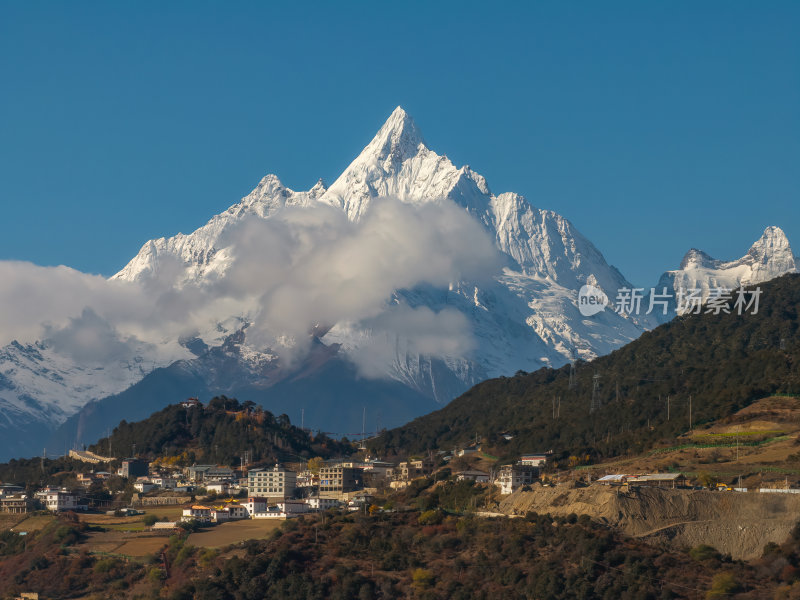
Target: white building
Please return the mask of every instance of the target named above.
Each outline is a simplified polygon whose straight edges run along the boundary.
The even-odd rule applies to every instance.
[[[229,484],[225,482],[216,482],[214,483],[209,483],[205,485],[205,490],[209,493],[213,492],[219,495],[227,494],[230,488]]]
[[[211,522],[211,514],[212,508],[204,505],[194,505],[183,510],[182,520],[187,521],[193,520],[201,522]]]
[[[309,512],[309,506],[306,502],[299,500],[285,500],[285,501],[277,503],[277,508],[288,515],[295,514],[301,514]]]
[[[140,493],[145,493],[158,488],[158,486],[152,482],[148,481],[138,481],[133,484],[134,489]]]
[[[478,483],[489,483],[490,477],[489,473],[477,470],[465,470],[455,474],[457,481],[474,481]]]
[[[332,508],[336,508],[340,506],[340,501],[335,498],[308,497],[306,502],[311,510],[318,511],[326,510]]]
[[[285,519],[295,517],[301,514],[309,512],[309,506],[306,502],[297,500],[288,500],[280,502],[273,506],[267,506],[265,510],[251,513],[251,518],[256,519]]]
[[[8,496],[16,496],[20,494],[24,493],[25,489],[21,486],[13,485],[5,484],[7,485],[0,485],[0,498]]]
[[[60,489],[54,488],[46,488],[36,493],[36,497],[42,502],[47,509],[53,512],[83,510],[87,509],[86,504],[79,504],[80,495],[67,491],[65,487]]]
[[[263,497],[248,497],[247,501],[242,505],[248,510],[248,515],[252,518],[254,514],[266,512],[268,505],[268,499]]]
[[[528,465],[514,464],[512,465],[505,465],[500,468],[495,483],[500,489],[502,494],[510,494],[525,485],[529,485],[535,481],[538,475],[538,468]]]
[[[545,466],[547,461],[552,455],[545,453],[538,454],[531,454],[523,455],[520,459],[519,463],[523,465],[537,467],[541,468]]]
[[[277,463],[273,468],[269,469],[263,468],[251,469],[248,473],[248,493],[251,495],[272,498],[288,498],[292,497],[296,488],[296,473],[282,467]]]
[[[175,489],[177,486],[177,481],[175,478],[163,476],[156,477],[151,478],[152,483],[164,489]]]
[[[246,506],[234,503],[231,503],[224,506],[216,507],[212,508],[211,513],[211,518],[212,522],[219,522],[235,520],[246,519],[250,516]]]

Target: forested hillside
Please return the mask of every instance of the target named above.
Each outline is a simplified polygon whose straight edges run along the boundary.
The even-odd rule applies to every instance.
[[[99,454],[122,458],[134,454],[155,458],[172,458],[184,463],[205,462],[233,465],[238,465],[243,452],[249,451],[253,463],[344,454],[352,453],[352,446],[320,435],[314,437],[310,433],[292,425],[286,415],[275,416],[251,402],[241,402],[221,396],[214,398],[204,406],[185,407],[180,404],[171,405],[143,420],[133,423],[122,421],[109,436],[98,441],[89,449]]]
[[[800,394],[800,340],[798,336],[800,297],[800,275],[788,275],[760,285],[762,291],[758,314],[702,314],[679,317],[607,356],[576,365],[574,384],[570,387],[570,366],[484,381],[440,410],[385,433],[371,447],[382,453],[408,453],[437,447],[448,449],[475,439],[476,434],[509,455],[529,451],[584,452],[597,456],[610,456],[643,451],[689,430],[691,426],[725,417],[758,399],[774,393]],[[595,380],[597,409],[591,411]],[[509,442],[500,436],[504,431],[514,436]]]
[[[0,535],[0,595],[10,597],[23,591],[36,591],[48,598],[124,598],[186,600],[303,599],[350,600],[354,599],[417,598],[433,600],[545,598],[560,599],[585,598],[635,600],[646,598],[734,598],[749,599],[798,598],[800,530],[795,529],[783,545],[767,544],[761,557],[745,564],[721,555],[712,547],[700,545],[682,552],[656,547],[613,532],[585,517],[529,514],[519,519],[491,519],[452,515],[434,510],[367,515],[329,514],[323,519],[312,518],[288,521],[267,540],[254,540],[217,550],[192,547],[183,533],[164,540],[164,552],[139,560],[77,552],[75,546],[87,533],[86,525],[64,517],[25,539],[10,531]]]

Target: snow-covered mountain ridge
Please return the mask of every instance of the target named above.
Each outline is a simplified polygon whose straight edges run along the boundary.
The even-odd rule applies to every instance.
[[[209,304],[216,312],[187,337],[174,335],[135,344],[130,353],[85,364],[63,353],[49,341],[11,344],[0,350],[0,405],[7,430],[22,422],[52,429],[90,402],[129,391],[152,373],[180,361],[179,373],[190,375],[212,393],[236,393],[244,381],[249,391],[262,390],[269,409],[269,389],[279,389],[286,398],[311,378],[330,386],[343,364],[357,365],[355,378],[390,382],[412,392],[417,413],[428,398],[430,411],[483,379],[605,354],[631,341],[658,322],[649,315],[620,315],[610,309],[588,318],[581,315],[576,304],[577,291],[587,283],[601,289],[612,299],[619,289],[633,287],[567,219],[553,211],[537,208],[521,195],[509,192],[494,194],[483,176],[431,150],[411,117],[399,106],[358,156],[328,188],[321,180],[308,191],[289,190],[275,175],[265,175],[252,192],[193,232],[147,241],[136,256],[111,279],[179,296],[183,291],[199,297],[215,293],[235,274],[240,255],[234,242],[244,224],[276,222],[291,211],[326,210],[351,224],[363,225],[386,198],[420,209],[452,202],[488,235],[503,265],[490,279],[455,278],[446,285],[419,284],[394,289],[385,300],[389,317],[411,314],[412,333],[386,327],[386,320],[370,314],[341,319],[312,321],[313,352],[295,365],[281,365],[280,349],[251,334],[253,321],[266,307],[258,293],[237,303]],[[679,269],[663,274],[657,288],[753,284],[797,269],[793,255],[783,231],[772,226],[741,260],[719,262],[695,249],[688,252]],[[439,333],[435,345],[425,338],[428,316],[451,325],[452,335]],[[249,256],[271,270],[280,259],[275,255]],[[376,405],[369,410],[393,415],[387,406]],[[159,382],[167,381],[173,371],[161,370]],[[306,386],[303,393],[325,394],[323,390]],[[274,227],[263,235],[273,235],[281,227]],[[305,400],[298,392],[297,407]],[[356,404],[370,401],[353,397]],[[395,425],[386,417],[382,425]]]
[[[660,278],[655,288],[658,294],[665,289],[676,298],[679,291],[700,290],[700,296],[704,301],[718,288],[733,290],[742,286],[755,285],[785,274],[797,272],[797,264],[788,240],[783,230],[776,226],[769,226],[743,257],[732,261],[723,261],[715,259],[704,252],[694,248],[690,249],[683,258],[678,269],[665,272]],[[670,316],[675,314],[670,310]]]
[[[473,356],[445,356],[466,387],[482,378],[550,364],[561,364],[572,356],[587,358],[606,352],[638,336],[650,323],[610,315],[586,327],[574,306],[575,290],[588,281],[610,292],[629,284],[616,269],[608,265],[600,252],[561,215],[534,207],[523,197],[515,193],[492,194],[485,179],[468,166],[456,167],[449,159],[429,149],[413,119],[399,106],[362,152],[327,190],[321,182],[307,192],[296,192],[283,186],[275,175],[266,176],[252,193],[193,233],[147,242],[138,255],[114,277],[138,282],[157,275],[161,262],[179,263],[183,269],[178,279],[195,282],[223,274],[230,265],[230,249],[219,246],[225,232],[246,216],[269,218],[284,207],[325,204],[342,210],[350,221],[359,221],[377,198],[392,197],[411,204],[433,203],[447,198],[463,208],[486,228],[505,258],[505,272],[491,285],[479,288],[466,282],[453,282],[449,290],[427,295],[398,290],[399,301],[440,309],[446,305],[455,306],[471,320],[480,346]],[[420,358],[399,350],[385,365],[388,376],[433,389],[432,382],[421,382],[414,371]],[[339,343],[347,351],[353,353],[370,332],[353,330],[349,324],[336,324],[322,341]],[[482,305],[478,298],[483,296],[492,308]],[[440,402],[450,399],[434,394]]]

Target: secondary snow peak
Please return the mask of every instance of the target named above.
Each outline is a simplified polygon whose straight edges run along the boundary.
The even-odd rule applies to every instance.
[[[717,265],[718,261],[706,253],[695,248],[691,248],[684,256],[680,264],[680,269],[701,268],[713,268]]]
[[[749,249],[748,254],[760,262],[765,263],[770,260],[788,261],[790,258],[793,263],[793,257],[790,245],[788,239],[782,229],[776,226],[769,226],[765,230],[761,237]]]

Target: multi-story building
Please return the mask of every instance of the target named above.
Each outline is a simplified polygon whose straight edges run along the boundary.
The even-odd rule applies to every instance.
[[[46,488],[35,493],[38,500],[49,510],[53,512],[81,510],[87,510],[86,504],[80,504],[80,498],[78,494],[69,491],[65,488]]]
[[[394,472],[394,476],[396,480],[407,481],[427,476],[431,474],[433,470],[433,462],[422,459],[417,459],[399,463]]]
[[[135,482],[133,487],[137,492],[142,493],[146,493],[155,489],[159,487],[151,481],[145,478],[141,478]]]
[[[534,482],[538,476],[539,471],[537,467],[516,463],[518,464],[505,465],[500,468],[495,483],[500,489],[502,494],[510,494],[525,485],[528,485]]]
[[[122,461],[122,465],[120,470],[120,474],[122,477],[129,478],[144,476],[148,475],[148,462],[144,460],[136,458],[129,458]]]
[[[186,477],[190,482],[195,483],[202,482],[204,478],[205,473],[209,470],[216,467],[214,465],[199,465],[195,464],[184,469],[184,473]]]
[[[203,474],[203,482],[208,483],[222,482],[231,483],[236,479],[236,473],[231,469],[227,467],[220,467],[216,466],[206,470]]]
[[[319,483],[319,478],[318,474],[314,473],[308,469],[297,474],[297,477],[296,481],[297,487],[316,487]]]
[[[319,489],[320,493],[335,494],[339,494],[351,492],[363,488],[363,482],[362,473],[361,469],[346,467],[340,464],[330,464],[320,468],[320,477]]]
[[[262,468],[250,469],[248,473],[248,494],[254,496],[258,496],[270,498],[288,498],[292,497],[296,488],[296,473],[276,464],[272,469]]]
[[[184,508],[182,518],[185,521],[194,520],[200,522],[210,522],[212,509],[211,507],[202,505],[194,505],[188,508]]]
[[[0,498],[8,496],[16,496],[23,493],[26,490],[21,486],[5,484],[6,485],[0,485]]]
[[[0,498],[0,512],[14,514],[21,514],[26,513],[30,510],[31,506],[30,500],[28,498],[24,493],[19,495],[8,495]]]
[[[390,478],[396,466],[392,463],[372,460],[367,462],[363,470],[365,475],[368,474],[373,474],[374,477],[381,478]]]
[[[79,484],[84,487],[90,487],[94,482],[98,480],[93,473],[79,473],[76,477]]]
[[[177,480],[171,477],[159,476],[157,477],[151,477],[150,479],[152,483],[164,489],[173,489],[177,487]]]
[[[248,514],[252,519],[254,514],[266,512],[268,505],[268,499],[263,497],[248,497],[247,502],[242,505],[248,510]]]

